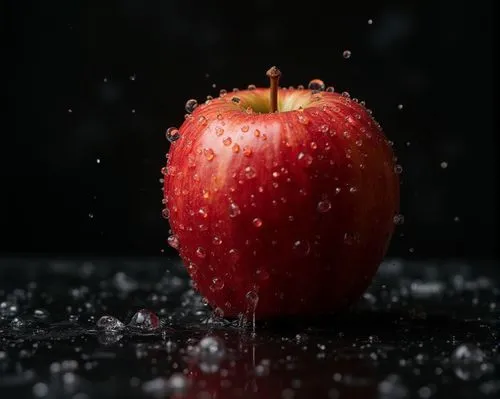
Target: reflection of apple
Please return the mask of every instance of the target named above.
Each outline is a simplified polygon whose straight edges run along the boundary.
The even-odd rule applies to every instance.
[[[169,152],[164,185],[166,209],[172,230],[169,243],[178,250],[198,289],[214,307],[220,308],[226,316],[235,316],[256,306],[256,318],[281,315],[324,313],[342,308],[358,298],[368,285],[384,255],[394,228],[393,219],[399,207],[399,185],[391,148],[380,127],[363,105],[345,95],[325,91],[322,81],[312,81],[313,90],[278,89],[279,70],[273,68],[267,73],[271,78],[271,87],[228,93],[195,108],[179,129],[170,129],[168,133],[173,142]]]

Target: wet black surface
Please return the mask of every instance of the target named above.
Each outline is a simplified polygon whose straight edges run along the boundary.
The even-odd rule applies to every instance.
[[[0,259],[0,398],[117,398],[182,397],[202,399],[217,398],[368,398],[500,398],[500,274],[497,263],[453,261],[408,262],[396,259],[384,262],[371,288],[351,311],[341,315],[312,320],[283,320],[257,325],[253,335],[251,321],[227,321],[214,314],[193,291],[178,261],[164,259],[110,259],[78,260]]]

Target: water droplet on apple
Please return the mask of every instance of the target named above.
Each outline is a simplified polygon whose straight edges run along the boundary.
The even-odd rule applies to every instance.
[[[225,89],[220,89],[219,94],[220,97],[223,97],[227,95],[227,90]]]
[[[240,214],[241,213],[240,208],[238,205],[233,202],[232,201],[229,205],[229,217],[234,218]]]
[[[259,228],[261,227],[263,223],[261,219],[259,218],[254,218],[252,222],[255,227]]]
[[[351,52],[350,50],[345,50],[343,53],[343,58],[348,59],[350,58],[352,53]]]
[[[240,150],[240,146],[238,144],[234,144],[232,148],[232,150],[234,153],[238,153]]]
[[[326,124],[322,124],[319,129],[321,129],[319,130],[323,133],[328,133],[329,130],[329,126]]]
[[[351,193],[355,193],[357,192],[357,188],[353,186],[349,188],[349,192]]]
[[[294,242],[293,247],[294,252],[300,256],[306,256],[309,254],[310,250],[310,245],[308,241],[306,240],[298,240]]]
[[[318,212],[323,213],[325,213],[331,210],[331,203],[328,199],[324,199],[320,201],[319,201],[317,205],[317,208]]]
[[[142,309],[135,313],[130,322],[129,325],[130,328],[144,332],[151,332],[159,328],[160,324],[158,316],[153,312],[147,309]]]
[[[205,148],[203,151],[205,156],[208,161],[212,161],[213,160],[215,156],[214,151],[210,148]]]
[[[171,127],[167,129],[165,135],[168,141],[172,143],[180,138],[180,134],[178,129],[175,127]]]
[[[318,147],[316,141],[315,143],[314,141],[310,143],[310,148],[314,150],[318,148],[316,147]]]
[[[168,237],[167,241],[170,246],[175,249],[178,249],[179,247],[179,240],[177,236],[176,235],[172,235]]]
[[[248,85],[248,90],[255,90],[256,88],[257,87],[253,84],[249,84],[251,85]]]
[[[216,117],[218,120],[223,120],[223,115],[220,113],[218,113]]]
[[[241,131],[245,133],[249,131],[249,126],[247,125],[245,125],[241,127]]]
[[[224,129],[220,127],[216,127],[215,130],[215,132],[217,136],[221,136],[224,132]]]
[[[397,110],[402,110],[403,108],[403,104],[398,104],[397,108],[399,109]]]
[[[256,129],[254,132],[254,136],[256,137],[260,137],[261,133],[260,130]]]
[[[210,289],[213,293],[213,291],[218,291],[224,288],[224,282],[220,279],[216,277],[212,279],[212,284],[210,285]]]
[[[243,149],[243,153],[246,157],[250,157],[252,155],[252,151],[250,147],[246,146],[244,146]]]
[[[398,164],[394,166],[394,172],[397,174],[401,174],[403,171],[403,167],[400,165]]]
[[[301,84],[297,86],[297,89],[300,90],[304,90],[304,85],[301,85]]]
[[[208,213],[206,209],[207,208],[201,207],[198,211],[198,215],[205,219],[208,217]]]
[[[331,93],[335,91],[333,86],[330,86],[326,88],[326,92],[327,92]]]
[[[302,163],[306,166],[310,166],[311,165],[313,161],[313,157],[311,155],[301,152],[300,152],[297,157],[298,161]]]
[[[245,177],[248,179],[252,179],[256,177],[256,173],[255,169],[251,166],[246,166],[244,170]]]
[[[223,144],[226,146],[230,146],[232,143],[232,139],[229,137],[227,137],[223,139]]]
[[[404,215],[400,214],[398,214],[394,216],[393,219],[394,224],[399,225],[405,224],[404,223]]]
[[[213,244],[217,246],[222,244],[222,239],[220,237],[216,236],[214,236],[212,240]]]
[[[272,177],[274,178],[278,178],[280,176],[279,172],[275,171],[272,173]]]
[[[324,91],[325,89],[325,84],[322,80],[318,79],[314,79],[310,81],[307,88],[313,91]]]
[[[187,113],[192,113],[198,105],[198,103],[196,99],[190,99],[186,102],[185,107],[185,109]]]
[[[353,232],[346,232],[344,235],[344,243],[348,245],[353,245],[359,243],[360,239],[359,233]]]
[[[236,97],[232,97],[231,100],[232,102],[237,104],[240,103],[241,99],[240,101],[240,98],[235,96]]]
[[[224,316],[224,311],[219,307],[218,307],[214,309],[213,316],[217,319],[222,319]]]
[[[164,208],[163,210],[162,208],[162,216],[164,219],[168,219],[170,215],[168,208]]]
[[[201,115],[198,119],[198,123],[203,126],[207,124],[208,122],[207,118],[205,116]]]
[[[448,163],[446,161],[442,161],[440,165],[442,169],[446,169],[448,167]]]
[[[350,93],[346,91],[345,91],[341,93],[342,96],[346,98],[350,98]]]
[[[298,118],[299,123],[303,124],[305,125],[309,123],[309,118],[301,113],[299,113],[297,118]]]
[[[197,257],[202,258],[202,259],[206,257],[206,252],[204,248],[203,247],[199,247],[196,249],[196,253]]]

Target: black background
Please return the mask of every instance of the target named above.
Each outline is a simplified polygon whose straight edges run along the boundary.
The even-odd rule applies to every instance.
[[[2,64],[8,68],[2,77],[7,104],[2,130],[2,212],[0,249],[3,254],[156,255],[173,253],[166,244],[168,225],[162,218],[160,171],[169,145],[164,136],[165,129],[183,122],[185,100],[217,94],[220,88],[245,87],[249,84],[266,85],[265,70],[276,63],[283,72],[282,85],[306,84],[316,77],[365,101],[392,141],[404,170],[402,176],[402,212],[406,218],[390,248],[390,255],[416,258],[449,257],[491,258],[496,255],[498,189],[496,131],[493,118],[493,19],[493,1],[441,1],[313,2],[233,1],[126,0],[94,2],[62,1],[10,1],[1,3],[5,44]],[[341,55],[346,48],[353,53],[348,60]]]

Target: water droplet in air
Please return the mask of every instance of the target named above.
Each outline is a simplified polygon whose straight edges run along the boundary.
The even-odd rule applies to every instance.
[[[114,332],[119,331],[125,328],[124,324],[118,319],[112,316],[105,315],[105,316],[100,317],[96,324],[97,328],[98,328],[105,331],[106,332]]]
[[[310,81],[307,88],[313,91],[324,91],[325,89],[325,84],[322,80],[318,79],[314,79]]]
[[[164,208],[163,210],[162,208],[162,216],[164,219],[168,219],[170,215],[168,208]]]
[[[373,20],[372,19],[368,19],[368,21],[367,21],[369,25],[372,25],[373,24]]]
[[[204,248],[203,247],[199,247],[196,249],[196,253],[197,257],[201,258],[205,258],[206,256],[206,252]]]
[[[398,164],[399,165],[395,165],[394,170],[395,173],[400,174],[404,171],[403,170],[402,166]]]
[[[180,134],[178,129],[175,127],[171,127],[167,129],[165,135],[168,141],[172,143],[180,138]]]
[[[254,226],[258,228],[262,226],[263,223],[261,219],[259,218],[254,218],[252,222]]]
[[[198,104],[197,100],[193,99],[189,99],[186,103],[185,105],[185,109],[187,113],[192,113],[198,105]]]
[[[229,206],[229,215],[232,219],[233,218],[237,216],[240,215],[241,212],[239,207],[236,203],[232,202]]]
[[[325,213],[331,210],[331,203],[328,199],[324,199],[320,201],[319,201],[317,205],[317,208],[318,212],[323,213]]]
[[[309,254],[310,250],[310,245],[308,241],[306,240],[298,240],[294,242],[293,246],[293,250],[300,256],[306,256]]]
[[[398,104],[397,108],[399,109],[397,110],[402,110],[403,108],[403,104]]]
[[[178,249],[179,247],[179,240],[177,236],[176,235],[172,235],[168,237],[167,241],[170,246],[175,249]]]
[[[348,59],[350,58],[352,54],[350,50],[345,50],[342,55],[343,55],[343,58]]]
[[[142,309],[135,313],[135,314],[132,318],[128,326],[131,328],[139,330],[143,332],[151,332],[159,328],[160,325],[158,316],[153,312],[147,309]]]
[[[442,169],[446,169],[448,167],[448,163],[444,161],[440,163],[440,165]]]
[[[209,373],[213,373],[218,371],[220,362],[225,358],[226,352],[225,346],[222,340],[221,341],[218,337],[206,336],[199,342],[195,349],[195,356],[197,357],[200,364],[200,369],[205,372]]]
[[[167,384],[173,394],[180,394],[184,393],[189,386],[189,382],[187,378],[181,373],[173,373],[175,374],[171,375],[167,382]]]

